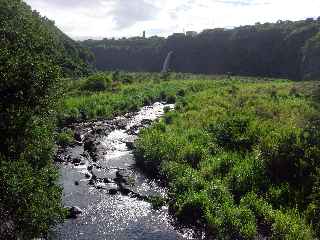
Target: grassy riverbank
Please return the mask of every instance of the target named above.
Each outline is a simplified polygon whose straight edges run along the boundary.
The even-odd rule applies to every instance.
[[[319,119],[319,82],[303,82],[297,83],[283,80],[269,81],[235,80],[223,80],[206,82],[198,81],[200,85],[206,83],[204,88],[197,92],[191,92],[177,99],[176,111],[168,112],[161,122],[142,132],[135,153],[138,159],[138,163],[150,173],[157,174],[166,180],[170,190],[171,202],[170,206],[180,220],[188,224],[206,226],[209,232],[221,239],[233,239],[237,238],[252,239],[260,235],[278,239],[311,239],[320,234],[319,230],[319,181],[320,138]]]
[[[225,239],[252,239],[260,235],[277,239],[311,239],[319,233],[319,194],[320,170],[318,160],[320,156],[319,103],[319,90],[320,82],[295,82],[284,80],[238,77],[229,78],[222,76],[169,75],[164,77],[154,74],[134,74],[102,73],[78,80],[65,80],[65,95],[59,115],[60,123],[106,118],[111,118],[123,113],[136,110],[140,107],[156,101],[165,101],[176,104],[176,111],[168,112],[162,120],[141,133],[135,152],[138,162],[146,171],[164,179],[169,186],[170,196],[170,208],[182,222],[200,227],[204,226],[212,235]]]
[[[134,111],[145,105],[149,105],[154,102],[159,101],[165,101],[169,103],[173,103],[182,98],[188,93],[194,93],[205,89],[212,85],[211,77],[207,77],[207,80],[199,80],[200,76],[194,76],[187,74],[173,74],[164,78],[161,74],[136,73],[100,73],[87,78],[78,80],[64,79],[64,92],[65,96],[60,109],[59,118],[61,122],[70,122],[93,119],[106,118],[111,118],[127,112]]]

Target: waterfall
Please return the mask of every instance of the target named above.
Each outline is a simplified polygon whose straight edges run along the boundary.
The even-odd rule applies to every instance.
[[[170,51],[167,56],[164,62],[163,67],[161,73],[167,73],[169,70],[171,58],[172,57],[173,51]]]

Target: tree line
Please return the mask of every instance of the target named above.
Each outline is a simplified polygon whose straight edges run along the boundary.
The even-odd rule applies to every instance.
[[[61,205],[61,190],[57,185],[58,175],[53,165],[54,147],[54,135],[56,116],[55,112],[60,93],[60,87],[59,78],[67,76],[76,76],[88,74],[94,69],[90,64],[93,56],[89,50],[79,45],[55,27],[53,22],[42,16],[36,11],[32,11],[30,7],[21,0],[0,0],[0,217],[0,239],[31,239],[45,234],[51,225],[63,218],[64,210]]]
[[[310,18],[302,21],[279,21],[275,23],[257,23],[251,26],[243,26],[232,29],[217,28],[205,30],[194,36],[189,36],[182,33],[177,33],[166,38],[156,37],[144,38],[140,37],[116,39],[90,40],[83,41],[82,45],[91,49],[96,58],[95,65],[100,70],[116,70],[160,72],[164,59],[170,51],[174,52],[170,66],[172,71],[181,72],[212,74],[225,74],[230,73],[240,75],[275,77],[287,78],[299,80],[304,79],[317,79],[320,75],[320,18],[316,19]]]

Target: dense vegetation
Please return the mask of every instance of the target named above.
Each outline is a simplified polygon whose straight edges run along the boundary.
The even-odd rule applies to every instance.
[[[319,44],[320,18],[317,20],[309,19],[301,21],[281,21],[274,23],[256,24],[252,26],[244,26],[231,29],[214,29],[206,30],[195,36],[190,36],[183,34],[174,34],[165,39],[160,37],[119,39],[88,40],[81,43],[93,51],[96,57],[96,65],[99,70],[107,70],[148,71],[160,71],[165,58],[169,51],[174,51],[170,69],[175,72],[183,72],[213,74],[225,74],[229,72],[238,75],[246,75],[276,77],[294,79],[316,79],[320,76],[319,71]]]
[[[161,69],[162,62],[169,51],[174,51],[171,67],[173,71],[201,73],[233,73],[243,75],[253,75],[285,77],[296,79],[315,79],[320,77],[320,21],[311,19],[295,22],[290,21],[241,27],[230,30],[221,29],[207,30],[195,36],[176,34],[166,39],[157,37],[94,41],[89,40],[79,45],[55,27],[53,22],[33,11],[21,0],[0,0],[0,217],[0,237],[6,239],[31,239],[45,234],[51,225],[56,223],[64,217],[64,211],[61,205],[61,189],[55,184],[58,176],[52,162],[56,141],[62,145],[72,141],[72,132],[64,131],[55,137],[56,123],[62,124],[91,119],[110,118],[156,101],[176,102],[176,111],[166,113],[165,117],[151,128],[142,132],[135,151],[138,163],[143,168],[166,181],[170,192],[170,208],[182,222],[202,227],[218,238],[229,239],[240,238],[251,239],[259,235],[280,239],[311,239],[320,233],[320,167],[318,161],[320,157],[319,100],[319,82],[296,82],[256,78],[194,75],[182,74],[160,74],[112,72],[98,73],[75,80],[70,79],[91,73],[93,56],[88,48],[92,49],[97,59],[96,66],[100,69],[121,69],[139,71],[157,71]]]
[[[143,131],[136,145],[135,155],[139,164],[150,173],[156,174],[166,181],[169,187],[171,201],[170,208],[180,220],[187,224],[206,227],[207,231],[221,239],[252,239],[258,236],[270,237],[274,239],[312,239],[320,234],[319,208],[320,146],[319,111],[319,82],[306,82],[296,83],[281,80],[265,81],[250,79],[241,79],[237,77],[235,81],[225,80],[207,82],[206,90],[195,93],[186,91],[186,97],[178,97],[175,111],[167,113],[162,121]]]
[[[61,206],[61,191],[56,185],[57,173],[52,165],[54,142],[53,132],[55,127],[55,114],[54,110],[56,105],[59,86],[58,77],[65,75],[80,75],[90,72],[91,67],[87,64],[90,58],[89,52],[70,39],[54,26],[53,22],[41,16],[20,0],[0,0],[0,136],[0,231],[1,239],[30,239],[38,236],[47,231],[50,225],[58,221],[64,215]]]
[[[110,118],[128,111],[135,111],[141,106],[162,100],[176,103],[176,111],[168,112],[162,120],[143,132],[137,142],[135,153],[138,165],[152,175],[161,178],[169,187],[170,209],[183,223],[203,227],[211,234],[221,239],[251,239],[261,236],[277,239],[312,239],[320,233],[319,206],[319,187],[320,167],[318,162],[320,145],[319,113],[320,109],[319,99],[320,82],[294,82],[283,80],[239,77],[191,75],[183,74],[170,74],[164,77],[159,74],[109,72],[97,74],[77,81],[66,80],[69,84],[66,90],[66,95],[59,118],[63,122],[102,118]]]
[[[90,119],[109,118],[131,111],[135,111],[145,105],[149,105],[157,101],[165,101],[171,103],[175,103],[178,94],[184,94],[184,89],[190,89],[195,92],[205,88],[208,83],[190,80],[193,76],[185,74],[172,74],[169,76],[164,76],[160,74],[139,73],[109,72],[105,72],[92,75],[88,77],[77,80],[65,79],[64,85],[65,87],[65,97],[64,101],[60,107],[59,120],[62,125],[69,122],[81,121]],[[189,79],[189,82],[183,80]]]

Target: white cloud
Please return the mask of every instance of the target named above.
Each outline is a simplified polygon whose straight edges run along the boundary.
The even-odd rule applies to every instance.
[[[304,19],[308,17],[317,17],[319,14],[320,4],[320,0],[210,0],[89,0],[24,0],[42,14],[55,21],[57,26],[73,38],[91,38],[134,36],[141,35],[144,29],[150,34],[155,34],[166,36],[174,32],[182,32],[183,30],[193,30],[200,31],[204,29],[219,27],[226,27],[253,24],[257,22],[274,22],[278,20],[297,20]]]

